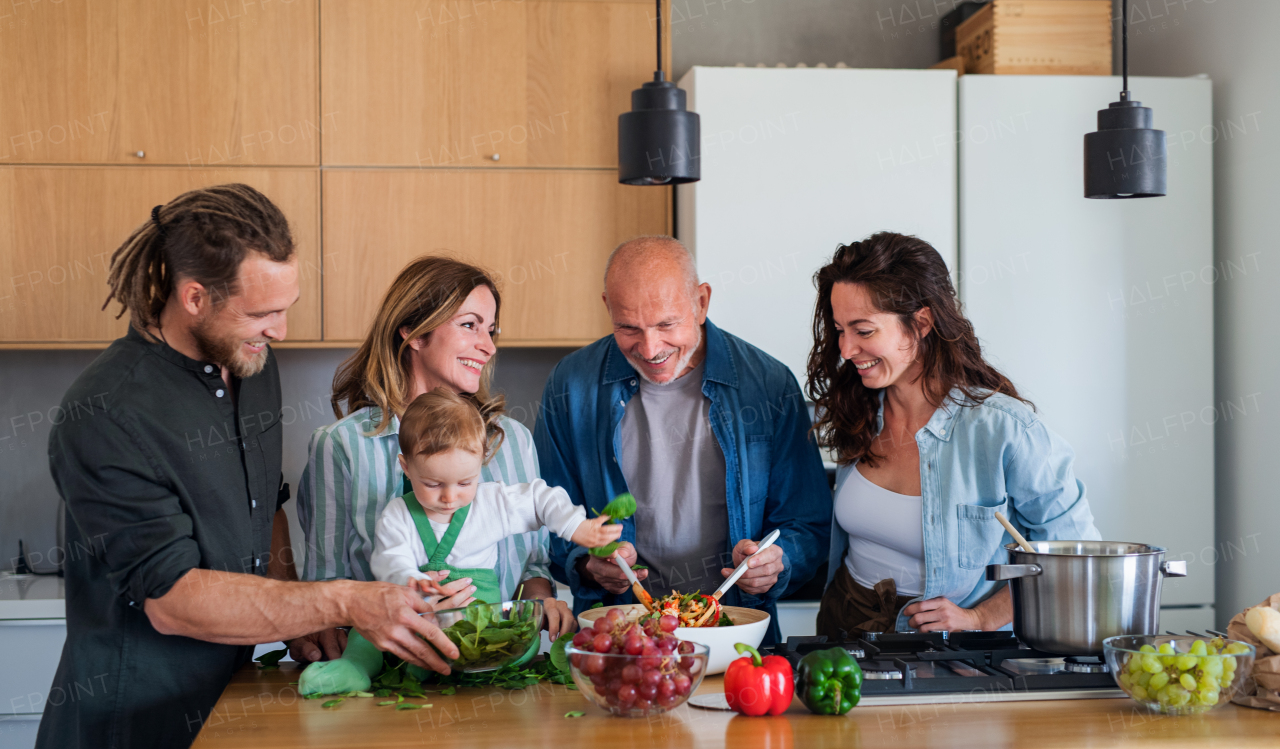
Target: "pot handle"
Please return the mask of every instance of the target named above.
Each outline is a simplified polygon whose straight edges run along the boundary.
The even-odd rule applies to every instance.
[[[1160,566],[1161,576],[1168,577],[1187,577],[1187,562],[1184,560],[1163,561]]]
[[[1042,572],[1042,568],[1036,564],[991,564],[986,566],[986,581],[1000,581],[1024,577],[1039,576]]]

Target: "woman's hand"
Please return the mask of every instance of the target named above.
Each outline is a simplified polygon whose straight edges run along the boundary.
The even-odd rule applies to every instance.
[[[576,618],[566,603],[555,598],[548,597],[543,599],[545,618],[545,628],[550,639],[554,641],[562,634],[575,631],[578,626]]]
[[[545,617],[544,625],[550,639],[554,640],[564,633],[577,630],[577,621],[568,605],[552,596],[552,590],[550,582],[543,578],[530,578],[523,581],[521,597],[525,599],[539,599],[543,601]]]
[[[921,632],[973,630],[984,629],[979,613],[972,609],[961,608],[944,597],[939,597],[910,604],[904,608],[902,613],[909,617],[909,625]]]

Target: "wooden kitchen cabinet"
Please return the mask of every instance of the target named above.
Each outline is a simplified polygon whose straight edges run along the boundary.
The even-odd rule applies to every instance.
[[[102,167],[17,167],[0,167],[0,327],[4,343],[67,345],[108,342],[126,333],[128,318],[115,319],[119,304],[100,310],[108,294],[107,277],[111,256],[139,224],[149,220],[150,209],[192,188],[240,181],[257,188],[273,200],[289,218],[300,261],[301,298],[289,313],[289,340],[320,340],[321,334],[319,215],[319,171],[315,169],[217,169]]]
[[[381,170],[326,170],[323,175],[324,291],[325,341],[360,341],[365,335],[383,295],[397,273],[411,260],[423,254],[446,254],[477,264],[495,274],[502,294],[500,345],[582,345],[610,332],[609,321],[600,297],[606,256],[619,242],[637,235],[669,233],[670,189],[619,185],[612,170]]]
[[[225,164],[318,165],[321,130],[338,126],[334,116],[319,112],[317,56],[318,36],[318,0],[79,0],[75,2],[12,3],[11,17],[21,28],[6,30],[0,48],[0,80],[4,80],[4,104],[0,109],[0,163],[123,163],[216,166]]]
[[[617,162],[617,116],[630,110],[630,92],[651,78],[655,67],[653,3],[615,0],[549,0],[453,2],[410,0],[324,0],[320,47],[322,111],[332,112],[336,126],[323,132],[323,160],[326,165],[392,165],[422,167],[615,167]]]

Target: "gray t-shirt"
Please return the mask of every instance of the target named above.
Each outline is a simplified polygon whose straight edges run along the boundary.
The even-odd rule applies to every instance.
[[[725,580],[719,571],[729,564],[727,507],[725,493],[726,466],[723,453],[711,429],[709,414],[711,402],[702,392],[703,365],[667,385],[655,385],[640,378],[639,390],[627,405],[621,425],[621,467],[628,486],[637,501],[635,520],[639,561],[651,568],[644,586],[654,595],[668,594],[673,588],[685,594],[699,589],[708,595]]]

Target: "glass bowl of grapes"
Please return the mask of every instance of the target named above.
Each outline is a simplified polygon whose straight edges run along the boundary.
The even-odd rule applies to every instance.
[[[1136,701],[1160,713],[1176,715],[1204,713],[1229,702],[1251,672],[1256,652],[1254,647],[1246,643],[1217,637],[1210,639],[1191,636],[1157,635],[1129,635],[1106,638],[1103,642],[1105,658],[1112,674],[1120,688]]]
[[[621,611],[615,610],[595,621],[592,628],[579,631],[566,651],[569,657],[572,676],[580,691],[594,704],[615,715],[627,717],[649,716],[672,710],[685,702],[696,691],[706,672],[709,649],[704,645],[678,639],[675,635],[676,621],[652,620],[642,623],[626,618]]]

